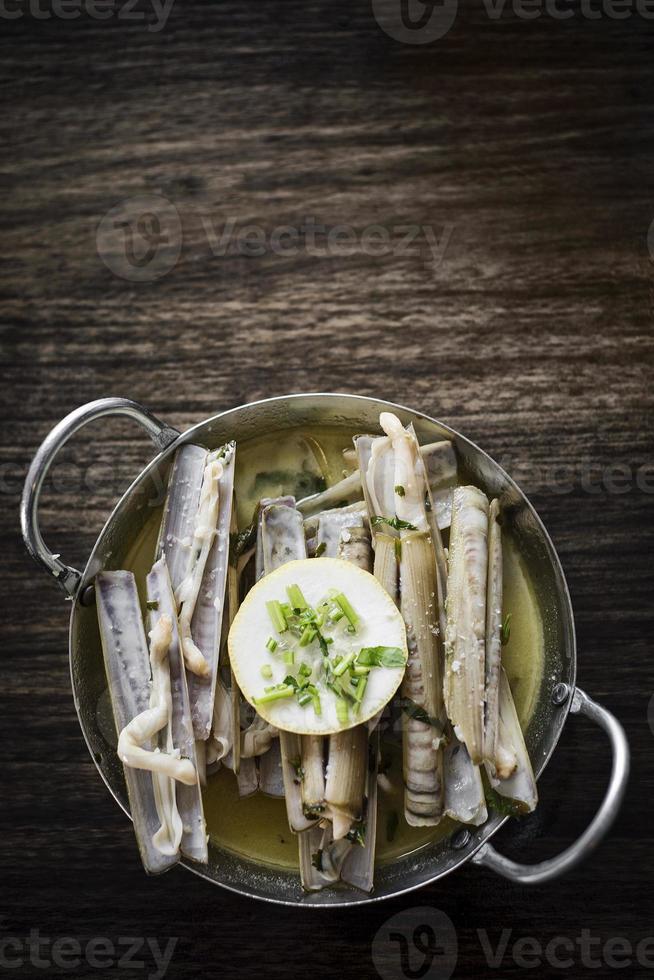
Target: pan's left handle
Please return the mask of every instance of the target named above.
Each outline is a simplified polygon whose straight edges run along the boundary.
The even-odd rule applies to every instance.
[[[55,578],[68,597],[75,597],[81,580],[81,573],[73,567],[63,563],[58,555],[54,555],[45,544],[40,531],[38,517],[39,500],[44,480],[51,465],[58,453],[70,438],[86,424],[106,416],[125,416],[135,420],[147,433],[158,450],[163,451],[181,435],[177,430],[161,421],[145,408],[132,400],[116,397],[110,397],[97,400],[86,404],[73,411],[54,427],[37,450],[28,473],[22,495],[20,511],[22,535],[30,555]]]

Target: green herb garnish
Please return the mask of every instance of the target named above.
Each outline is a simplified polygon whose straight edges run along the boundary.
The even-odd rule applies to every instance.
[[[408,698],[402,698],[400,702],[403,710],[409,717],[419,721],[436,729],[442,734],[443,728],[443,724],[439,719],[429,716],[426,710]]]
[[[288,626],[287,620],[281,605],[278,600],[271,600],[266,602],[266,607],[273,626],[278,633],[281,633],[287,630]]]
[[[385,524],[397,530],[417,530],[416,526],[407,521],[394,517],[390,518],[386,517],[373,515],[370,520],[373,527],[377,527],[381,525]]]
[[[146,608],[151,611],[155,611],[159,609],[159,604],[158,600],[147,600],[146,603]]]
[[[315,557],[321,557],[324,553],[326,549],[326,543],[322,540],[317,546],[315,552]]]
[[[505,618],[501,626],[500,633],[501,645],[505,647],[508,643],[510,638],[511,626],[510,627],[511,622],[512,614],[508,613]]]
[[[404,667],[406,663],[406,656],[403,650],[397,647],[383,646],[377,646],[373,647],[365,647],[360,650],[356,658],[358,666],[367,667],[374,667],[397,668]]]
[[[405,488],[401,485],[397,485],[394,487],[394,491],[398,496],[403,497],[405,496]]]

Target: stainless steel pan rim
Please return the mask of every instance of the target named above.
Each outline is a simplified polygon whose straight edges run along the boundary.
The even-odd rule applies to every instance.
[[[366,396],[329,393],[309,393],[264,399],[218,413],[182,433],[165,424],[135,402],[120,398],[101,399],[76,409],[53,429],[36,454],[27,477],[21,507],[22,532],[30,554],[55,577],[73,602],[69,632],[71,679],[80,727],[99,774],[122,809],[129,815],[124,794],[97,757],[89,721],[83,716],[74,661],[76,618],[81,611],[89,583],[102,565],[102,546],[145,482],[166,462],[180,444],[194,440],[201,433],[203,437],[234,419],[235,425],[246,416],[295,413],[297,405],[313,411],[327,410],[330,418],[338,414],[338,407],[361,405],[363,414],[390,408],[402,417],[434,427],[454,441],[458,449],[493,475],[532,523],[548,558],[562,618],[559,625],[568,665],[561,664],[558,683],[551,697],[557,707],[543,738],[546,748],[534,764],[538,776],[550,760],[569,712],[586,714],[605,729],[613,748],[613,764],[608,791],[593,821],[578,841],[555,858],[534,866],[516,864],[498,854],[488,841],[509,818],[496,816],[481,828],[472,828],[460,836],[456,853],[450,853],[444,867],[425,872],[414,881],[397,883],[379,894],[365,895],[352,890],[288,896],[263,893],[250,886],[249,878],[227,881],[188,861],[180,862],[195,874],[235,893],[284,905],[332,908],[376,902],[408,893],[446,875],[468,861],[488,867],[511,880],[527,883],[544,882],[569,870],[593,849],[608,829],[617,812],[625,789],[629,766],[628,747],[620,724],[605,710],[576,687],[576,650],[571,600],[560,562],[548,533],[535,510],[514,481],[487,453],[449,426],[411,408]],[[113,509],[94,546],[83,575],[50,553],[40,534],[38,522],[38,501],[44,478],[58,451],[75,432],[91,421],[109,415],[123,415],[134,419],[145,429],[160,452],[135,479]],[[248,871],[248,861],[239,862]]]

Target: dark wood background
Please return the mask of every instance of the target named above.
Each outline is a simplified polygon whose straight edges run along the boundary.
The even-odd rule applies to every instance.
[[[516,939],[591,936],[639,941],[654,934],[652,891],[652,665],[653,429],[650,223],[653,219],[652,24],[639,16],[524,20],[507,10],[498,21],[465,0],[448,35],[426,46],[396,42],[378,27],[368,2],[177,2],[163,31],[122,19],[1,18],[1,278],[4,369],[1,477],[3,558],[1,936],[24,943],[32,928],[56,938],[179,937],[168,977],[329,976],[343,972],[374,979],[371,938],[393,912],[427,905],[443,910],[455,924],[460,952],[455,977],[519,975],[510,947]],[[67,607],[57,589],[26,559],[18,531],[18,498],[28,459],[51,426],[73,407],[104,394],[130,395],[181,429],[221,409],[269,395],[315,389],[372,394],[410,404],[455,426],[505,463],[540,510],[561,556],[576,609],[580,684],[621,718],[632,742],[633,772],[627,802],[610,836],[589,862],[559,882],[527,891],[471,867],[404,900],[347,911],[302,913],[240,900],[179,870],[150,881],[141,872],[129,825],[97,776],[76,723],[67,667]],[[147,442],[124,422],[76,438],[56,468],[42,511],[48,542],[71,563],[82,563],[113,500],[152,453]],[[504,851],[535,861],[559,851],[584,828],[601,799],[609,767],[606,741],[587,721],[571,719],[541,786],[542,804],[534,817],[501,832]],[[326,225],[385,226],[420,224],[450,236],[440,265],[426,262],[424,254],[266,255],[213,254],[204,225],[219,229],[228,218],[271,231],[311,216]],[[183,231],[182,256],[168,275],[143,284],[119,278],[98,256],[95,231],[103,214],[127,197],[161,193],[178,209]],[[146,967],[51,969],[52,975],[138,977],[155,969],[150,956]],[[512,929],[508,951],[499,971],[487,967],[477,929],[497,943],[502,929]],[[578,951],[568,972],[545,963],[532,975],[579,977],[589,972]],[[26,955],[18,976],[45,976]],[[633,964],[622,975],[648,976],[652,970]],[[596,978],[616,972],[601,956]]]

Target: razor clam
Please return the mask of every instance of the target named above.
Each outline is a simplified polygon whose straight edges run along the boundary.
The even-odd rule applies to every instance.
[[[359,528],[367,538],[367,547],[370,548],[370,537],[361,523],[367,520],[364,513],[359,510],[352,511],[348,508],[323,512],[319,518],[316,542],[316,556],[337,557],[343,533],[349,534],[350,530],[354,535]],[[369,567],[369,561],[364,567]],[[350,540],[346,535],[345,540]]]
[[[515,765],[510,775],[499,779],[497,773],[493,774],[489,765],[487,770],[491,784],[497,793],[518,803],[522,811],[529,812],[534,810],[538,801],[537,787],[531,762],[517,714],[509,682],[505,670],[500,668],[499,695],[498,753],[504,758],[515,760]]]
[[[151,685],[149,656],[134,575],[127,570],[99,573],[95,580],[99,628],[115,726],[119,734],[129,723],[148,709]],[[155,804],[154,786],[151,772],[123,765],[134,829],[143,865],[152,874],[161,873],[175,864],[179,858],[178,854],[162,854],[154,844],[154,837],[161,825]]]
[[[203,475],[208,453],[206,449],[188,443],[177,450],[171,470],[162,520],[156,551],[157,558],[165,556],[174,594],[185,577],[190,560],[194,525],[197,512]]]
[[[351,520],[358,524],[365,523],[367,519],[367,509],[364,501],[360,500],[352,504],[339,508],[326,510],[306,518],[304,524],[308,556],[314,557],[318,548],[318,531],[320,519],[324,516],[329,520],[332,515],[339,515],[339,519],[345,524]],[[321,555],[326,553],[322,550]]]
[[[208,739],[213,719],[215,697],[222,629],[225,618],[225,598],[229,563],[230,531],[232,520],[235,462],[235,443],[230,443],[221,450],[220,462],[221,470],[218,480],[218,510],[214,536],[204,569],[190,625],[191,636],[208,666],[208,673],[201,676],[191,671],[188,675],[188,684],[194,732],[197,739]]]
[[[334,840],[340,840],[348,834],[353,824],[358,823],[362,820],[368,761],[368,731],[366,723],[329,736],[329,761],[323,793],[333,827]]]
[[[444,781],[445,785],[444,806],[445,815],[459,822],[478,826],[485,822],[488,816],[482,779],[480,769],[471,762],[465,745],[458,740],[450,727],[444,753]]]
[[[338,509],[360,502],[363,490],[361,473],[366,474],[372,451],[372,443],[386,437],[356,436],[355,444],[359,468],[326,490],[300,500],[297,505],[307,520],[329,509]],[[426,476],[432,493],[434,509],[439,527],[443,530],[449,526],[451,514],[451,490],[456,485],[457,475],[456,457],[452,444],[447,441],[440,441],[420,447],[421,456],[424,460]],[[392,470],[386,467],[387,459],[375,460],[373,468],[374,476],[373,483],[382,501],[375,498],[380,509],[370,508],[370,514],[388,513],[383,508],[383,502],[392,502],[393,495]],[[379,444],[375,450],[375,454],[382,448]]]
[[[150,624],[153,636],[160,617],[167,617],[171,623],[171,639],[167,651],[167,694],[170,708],[169,719],[164,735],[167,741],[166,750],[169,754],[178,752],[182,759],[189,759],[193,765],[195,772],[199,773],[186,674],[180,648],[176,617],[176,606],[165,558],[163,556],[153,567],[147,577],[147,597],[150,610]],[[174,786],[177,808],[183,829],[181,837],[181,852],[193,861],[206,862],[208,858],[206,828],[199,782],[197,777],[192,785],[178,784]]]
[[[259,504],[256,520],[257,526],[257,530],[255,552],[255,582],[259,581],[265,573],[265,567],[262,530],[263,514],[264,509],[273,504],[295,508],[295,498],[289,495],[276,498],[262,498]]]
[[[259,787],[264,794],[277,798],[284,798],[285,792],[280,742],[277,730],[270,728],[271,736],[268,749],[258,754],[257,759],[259,778]]]
[[[497,758],[497,736],[499,720],[499,677],[501,662],[502,601],[503,597],[502,575],[503,571],[501,529],[499,522],[499,500],[492,499],[489,510],[487,594],[486,615],[485,693],[484,744],[484,759],[494,768],[498,769],[498,776],[507,775],[503,760]]]
[[[363,846],[352,846],[347,853],[341,869],[341,877],[343,881],[368,893],[372,890],[374,877],[374,860],[376,841],[377,817],[377,781],[379,750],[379,730],[369,732],[368,751],[368,762],[365,792],[365,806],[363,816],[363,830],[364,842]]]
[[[206,745],[206,765],[215,768],[218,763],[230,761],[230,768],[233,768],[234,729],[232,714],[232,701],[230,693],[219,677],[217,682],[213,710],[213,722],[211,732],[207,740],[199,740],[199,743]],[[241,740],[237,737],[237,741]]]
[[[411,826],[437,825],[443,813],[443,738],[446,719],[443,702],[442,683],[439,598],[442,594],[437,568],[434,527],[430,525],[426,508],[424,471],[413,428],[405,429],[398,418],[390,413],[381,413],[380,423],[392,446],[394,461],[394,514],[399,525],[400,543],[400,606],[407,630],[409,657],[402,688],[405,711],[403,739],[403,764],[405,787],[405,818]]]
[[[220,481],[223,471],[223,464],[218,453],[213,453],[208,456],[204,471],[199,501],[193,528],[193,536],[186,573],[175,593],[175,597],[179,608],[179,631],[184,659],[188,670],[199,675],[209,677],[211,667],[194,640],[192,633],[192,622],[201,588],[205,570],[215,537],[220,504]]]
[[[288,504],[271,503],[261,510],[261,544],[264,574],[268,574],[288,561],[306,558],[306,543],[302,515],[295,507]],[[304,831],[313,825],[315,821],[306,817],[303,811],[301,787],[301,749],[300,736],[280,730],[279,740],[287,813],[290,829],[295,832]]]
[[[320,824],[300,834],[298,838],[300,870],[302,887],[308,891],[317,891],[334,884],[340,880],[343,866],[348,855],[352,849],[350,841],[344,839],[334,842],[331,822],[325,820]]]
[[[302,769],[301,790],[303,813],[310,819],[319,819],[325,810],[325,793],[324,740],[323,736],[307,735],[300,735],[301,765]]]
[[[483,761],[484,751],[483,741],[484,723],[487,564],[488,560],[487,536],[488,530],[488,501],[484,493],[474,486],[456,487],[453,496],[452,528],[450,532],[446,638],[445,636],[446,668],[445,694],[448,714],[458,738],[465,743],[472,761],[476,766]]]
[[[328,744],[328,761],[326,785],[324,794],[332,829],[320,844],[320,870],[303,870],[302,879],[310,881],[308,887],[314,889],[328,885],[334,874],[340,874],[343,880],[366,891],[370,891],[373,883],[377,816],[376,789],[379,735],[377,731],[371,731],[377,723],[377,717],[367,724],[329,736]],[[342,528],[336,556],[370,571],[372,559],[370,532],[366,525]],[[315,831],[309,831],[312,852],[318,850],[315,846]],[[337,518],[322,514],[321,526]],[[346,837],[358,829],[359,833],[356,843]],[[300,848],[301,870],[306,857],[306,849]],[[364,842],[361,847],[361,830]]]
[[[351,504],[356,501],[361,499],[361,488],[359,475],[356,471],[347,477],[323,491],[309,496],[298,502],[297,507],[304,517],[309,517],[328,509],[332,509]]]

